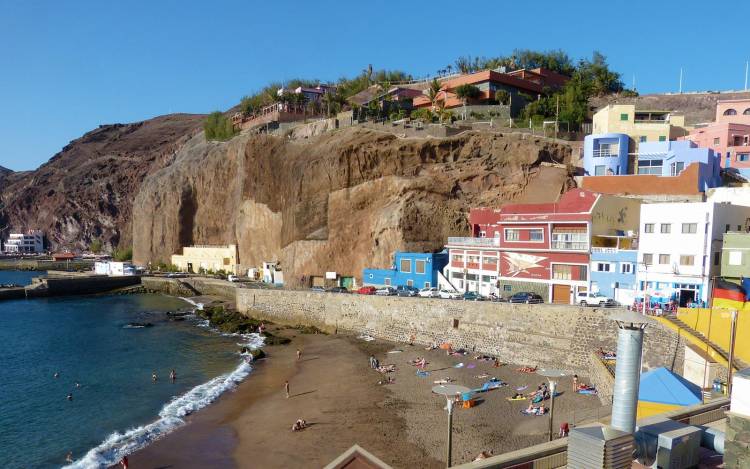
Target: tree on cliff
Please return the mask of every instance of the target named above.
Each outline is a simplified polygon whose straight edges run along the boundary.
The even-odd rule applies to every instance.
[[[223,141],[232,138],[236,133],[232,123],[224,114],[218,111],[216,111],[208,115],[204,123],[205,136],[206,140],[218,140]]]
[[[466,120],[466,106],[469,99],[473,99],[478,97],[481,93],[480,89],[477,86],[469,84],[463,84],[457,87],[456,87],[454,91],[457,97],[462,100],[464,110],[463,113],[463,119]]]

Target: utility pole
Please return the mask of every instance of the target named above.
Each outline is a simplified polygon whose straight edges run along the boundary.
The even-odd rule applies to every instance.
[[[727,394],[731,396],[732,389],[733,369],[733,365],[735,345],[736,334],[737,324],[737,310],[731,310],[730,346],[729,351],[728,376],[727,381]]]
[[[750,63],[749,61],[746,61],[745,73],[744,90],[747,91],[748,89],[748,67]]]
[[[557,95],[556,98],[556,108],[555,127],[555,131],[554,135],[556,141],[557,138],[558,131],[559,113],[559,95]]]
[[[679,84],[679,94],[682,94],[683,73],[683,71],[682,66],[680,69]]]

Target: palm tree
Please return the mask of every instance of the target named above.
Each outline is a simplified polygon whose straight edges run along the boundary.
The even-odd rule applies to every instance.
[[[447,74],[450,75],[452,71],[453,67],[451,64],[449,64],[446,66],[447,72]]]
[[[437,98],[439,93],[441,89],[441,85],[435,77],[430,84],[429,88],[427,90],[427,95],[431,102],[432,110],[434,111],[436,107]]]
[[[455,88],[454,92],[458,98],[462,100],[463,104],[463,120],[467,119],[466,118],[466,110],[467,100],[475,98],[479,96],[481,92],[478,87],[470,84],[464,84]]]

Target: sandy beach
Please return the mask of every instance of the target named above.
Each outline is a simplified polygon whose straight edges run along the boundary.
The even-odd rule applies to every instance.
[[[475,354],[451,357],[443,350],[426,351],[423,346],[364,340],[342,335],[301,334],[291,328],[273,332],[293,338],[289,345],[267,347],[268,358],[258,363],[253,373],[236,390],[221,397],[218,402],[192,416],[187,425],[130,457],[132,468],[197,467],[281,468],[285,467],[320,468],[356,443],[397,468],[422,467],[444,467],[447,418],[444,399],[430,392],[436,381],[450,377],[457,384],[477,389],[491,376],[507,382],[508,386],[478,394],[478,405],[469,409],[458,408],[454,414],[453,464],[471,461],[482,450],[497,454],[546,441],[548,417],[524,416],[520,411],[528,406],[528,401],[507,401],[518,387],[527,386],[526,393],[535,388],[546,378],[516,371],[517,365],[493,366],[492,362],[475,360]],[[604,411],[596,397],[573,393],[571,377],[559,379],[562,394],[555,401],[555,433],[561,422],[580,422],[596,417]],[[369,368],[368,358],[373,353],[381,364],[394,364],[398,370],[389,374],[396,382],[386,385],[377,385],[384,375]],[[418,357],[426,357],[428,376],[420,377],[408,362]],[[291,432],[291,426],[300,417],[312,425],[302,432]],[[285,398],[284,381],[290,382],[290,398]],[[295,359],[297,349],[302,350],[302,360]]]

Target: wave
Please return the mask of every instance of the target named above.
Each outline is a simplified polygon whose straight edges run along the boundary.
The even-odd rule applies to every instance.
[[[190,298],[186,297],[177,297],[180,299],[196,307],[197,310],[203,310],[204,306],[204,304],[199,302],[197,302]]]
[[[125,456],[144,448],[154,441],[164,436],[185,424],[185,417],[207,406],[213,402],[223,393],[234,388],[250,374],[252,368],[244,359],[232,372],[216,377],[205,383],[196,386],[184,394],[175,398],[163,406],[156,421],[149,424],[131,429],[123,433],[115,432],[108,436],[101,444],[90,450],[80,459],[66,466],[65,469],[77,469],[107,467],[116,464]],[[250,348],[259,348],[264,344],[264,338],[257,334],[238,335],[246,341],[240,345]]]

